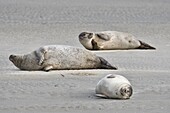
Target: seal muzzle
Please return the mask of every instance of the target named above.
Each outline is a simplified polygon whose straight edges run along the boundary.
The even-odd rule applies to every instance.
[[[9,58],[9,60],[13,62],[13,61],[16,57],[16,55],[10,55]]]

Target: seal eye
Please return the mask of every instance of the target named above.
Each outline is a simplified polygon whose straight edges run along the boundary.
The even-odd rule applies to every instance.
[[[88,35],[88,39],[91,39],[93,37],[93,33],[89,33]]]

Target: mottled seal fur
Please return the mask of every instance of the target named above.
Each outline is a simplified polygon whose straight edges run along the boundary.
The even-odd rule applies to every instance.
[[[49,46],[44,46],[30,53],[23,55],[11,55],[9,56],[9,60],[12,61],[15,66],[22,70],[42,70],[47,71],[57,69],[55,70],[74,69],[116,69],[118,68],[114,67],[105,60],[104,58],[96,56],[95,54],[89,51],[79,48],[70,46],[60,45],[47,45]]]
[[[131,34],[122,32],[114,31],[105,31],[101,32],[83,32],[79,34],[79,40],[82,45],[87,49],[92,50],[121,50],[126,49],[155,49],[157,48],[153,47],[146,43],[142,41],[137,39]]]
[[[96,91],[96,96],[104,98],[108,98],[121,99],[128,99],[132,96],[133,90],[131,85],[129,81],[124,77],[123,76],[114,74],[114,75],[112,74],[110,74],[106,76],[99,81],[96,86],[95,93]]]

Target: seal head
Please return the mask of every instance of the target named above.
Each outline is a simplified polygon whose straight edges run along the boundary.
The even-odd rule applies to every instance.
[[[9,59],[16,67],[20,68],[23,60],[22,56],[16,55],[11,55],[10,54]]]
[[[42,68],[42,66],[38,65],[38,59],[36,55],[35,54],[32,54],[34,53],[35,53],[34,51],[33,53],[31,54],[25,55],[11,55],[9,56],[9,60],[18,68],[22,70],[38,70]]]
[[[133,90],[131,85],[127,84],[122,84],[120,87],[119,92],[121,96],[122,99],[128,99],[132,96]]]
[[[79,37],[79,40],[82,45],[87,49],[92,50],[93,48],[93,46],[91,42],[92,42],[94,35],[93,33],[87,32],[83,32],[81,33],[80,33],[78,37]]]

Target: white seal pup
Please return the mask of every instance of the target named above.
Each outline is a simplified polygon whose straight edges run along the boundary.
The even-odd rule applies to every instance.
[[[129,99],[131,96],[133,92],[132,87],[129,81],[124,77],[120,75],[110,74],[106,76],[99,81],[96,86],[95,93],[96,91],[96,96],[104,98],[108,98],[121,99]]]
[[[43,70],[45,71],[54,70],[75,69],[116,69],[118,68],[114,67],[105,60],[104,58],[96,56],[95,54],[89,51],[79,48],[70,46],[58,45],[49,45],[41,47],[40,48],[30,53],[23,55],[11,55],[9,56],[9,60],[12,61],[15,66],[22,70]]]
[[[79,34],[79,40],[82,45],[87,49],[92,50],[115,50],[138,49],[155,49],[157,48],[153,47],[146,43],[137,39],[131,34],[122,32],[114,31],[104,31],[102,32],[83,32]]]

